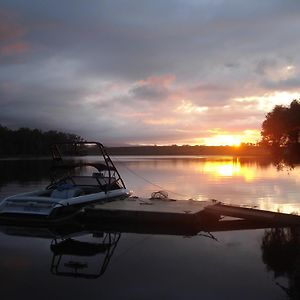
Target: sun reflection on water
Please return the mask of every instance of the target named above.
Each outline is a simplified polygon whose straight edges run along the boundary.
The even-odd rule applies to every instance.
[[[253,181],[255,177],[255,173],[253,168],[250,168],[246,166],[242,166],[238,158],[227,159],[229,160],[219,161],[209,161],[205,162],[203,168],[201,168],[204,173],[208,174],[213,177],[213,178],[218,179],[221,177],[242,177],[247,181]]]
[[[264,210],[270,211],[283,213],[300,215],[300,204],[298,203],[275,203],[274,200],[267,197],[263,197],[263,198],[258,199],[258,208]]]

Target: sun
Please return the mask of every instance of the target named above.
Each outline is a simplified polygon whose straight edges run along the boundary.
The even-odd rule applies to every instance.
[[[193,139],[193,144],[197,145],[216,146],[226,146],[239,147],[244,144],[250,143],[255,144],[259,140],[260,136],[260,131],[253,129],[247,129],[242,131],[234,132],[223,130],[219,128],[214,128],[209,130],[208,131],[208,136],[201,138],[201,137]]]
[[[221,137],[222,141],[222,144],[225,145],[239,147],[241,143],[241,141],[238,137],[229,135],[225,135]]]
[[[229,142],[232,143],[227,145],[229,145],[237,147],[240,147],[241,143],[241,140],[237,137],[232,137],[232,139],[229,139]]]
[[[207,138],[206,139],[205,144],[208,146],[231,146],[238,147],[240,146],[242,141],[240,136],[230,135],[222,134],[224,135],[217,135]]]

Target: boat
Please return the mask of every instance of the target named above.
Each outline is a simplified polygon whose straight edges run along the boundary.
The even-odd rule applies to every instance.
[[[129,196],[130,192],[125,186],[124,182],[110,157],[102,144],[98,142],[81,142],[63,143],[56,144],[51,146],[51,152],[53,161],[52,174],[52,179],[49,185],[43,189],[11,196],[4,199],[0,205],[0,219],[11,218],[18,218],[22,216],[29,219],[33,217],[52,219],[55,218],[64,217],[77,212],[84,207],[92,203],[101,203],[125,198]],[[94,156],[87,156],[91,153]],[[86,159],[82,157],[86,156]]]

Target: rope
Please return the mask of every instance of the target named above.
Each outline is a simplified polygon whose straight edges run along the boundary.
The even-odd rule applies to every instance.
[[[163,187],[159,185],[152,182],[143,176],[134,171],[127,166],[126,165],[123,161],[121,161],[115,157],[113,158],[118,161],[118,162],[122,164],[122,166],[126,169],[131,173],[137,177],[154,186],[162,190],[164,190],[170,193],[178,196],[188,198],[192,198],[187,195],[176,192],[166,189]]]
[[[220,241],[210,232],[202,233],[200,231],[197,235],[197,236],[201,236],[209,238],[214,240],[218,242]]]
[[[124,249],[124,250],[114,257],[114,263],[120,259],[123,255],[125,255],[133,249],[143,244],[148,240],[154,236],[152,235],[147,235],[140,240],[138,240]]]

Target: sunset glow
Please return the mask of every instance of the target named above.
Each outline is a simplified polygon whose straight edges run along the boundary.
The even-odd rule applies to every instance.
[[[300,294],[300,234],[296,225],[300,225],[300,105],[300,0],[186,0],[140,1],[124,0],[102,1],[0,0],[0,234],[2,262],[2,299],[53,299],[55,294],[75,300],[90,299],[209,299],[297,299]],[[291,213],[299,216],[285,215],[273,212]]]
[[[11,128],[29,127],[44,130],[60,130],[77,134],[86,139],[100,140],[107,145],[217,145],[239,146],[244,143],[257,143],[260,139],[261,126],[267,113],[276,105],[288,105],[292,100],[300,98],[299,86],[300,62],[298,51],[300,43],[289,31],[288,27],[300,28],[300,20],[289,17],[295,12],[292,5],[283,10],[278,3],[266,4],[260,10],[249,8],[261,6],[260,2],[253,1],[245,6],[241,1],[231,6],[222,1],[211,4],[206,1],[184,1],[184,10],[173,9],[174,5],[152,3],[149,8],[142,2],[123,5],[121,10],[115,8],[120,4],[96,2],[89,5],[83,2],[76,6],[77,12],[71,13],[63,0],[59,12],[59,25],[55,6],[47,3],[47,8],[14,5],[14,0],[4,0],[0,9],[0,29],[1,33],[0,62],[3,71],[0,77],[1,108],[0,113],[1,125]],[[270,27],[276,36],[270,35]],[[225,50],[219,45],[226,45]]]
[[[236,147],[240,146],[241,142],[241,138],[240,136],[224,135],[217,135],[205,139],[205,140],[204,144],[210,146],[225,145],[232,146],[236,146]]]
[[[257,130],[251,130],[249,129],[244,131],[240,133],[230,134],[230,132],[221,131],[218,129],[213,129],[208,131],[210,136],[203,138],[198,138],[194,139],[191,143],[193,145],[202,144],[200,145],[215,146],[220,146],[218,145],[227,146],[234,146],[238,147],[243,143],[247,144],[248,143],[252,143],[254,144],[259,141],[260,137],[260,132]]]

